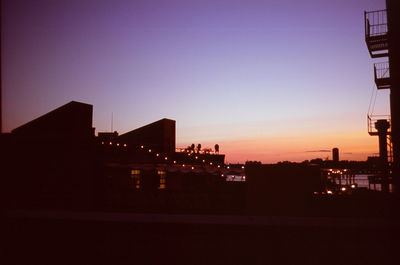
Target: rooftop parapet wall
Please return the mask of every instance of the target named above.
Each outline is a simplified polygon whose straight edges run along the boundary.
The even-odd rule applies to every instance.
[[[94,130],[92,126],[93,106],[89,104],[72,101],[31,121],[11,131],[13,135],[31,138],[60,137],[66,137],[71,136],[79,138],[89,138],[94,136]]]
[[[155,122],[144,126],[121,135],[118,137],[118,141],[125,143],[129,146],[145,146],[149,148],[155,152],[170,154],[175,152],[175,146],[176,140],[175,135],[176,127],[176,123],[174,120],[166,119],[162,119]]]

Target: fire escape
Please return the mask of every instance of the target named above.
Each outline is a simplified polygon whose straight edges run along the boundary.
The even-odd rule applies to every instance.
[[[391,88],[390,69],[388,59],[389,54],[388,47],[388,35],[387,14],[386,10],[377,10],[379,11],[364,12],[365,34],[365,39],[371,58],[379,58],[386,57],[386,61],[377,63],[374,64],[374,78],[376,86],[378,90]],[[391,119],[390,115],[375,115],[368,113],[367,119],[368,121],[368,134],[379,136],[379,146],[380,158],[382,162],[382,191],[389,192],[390,174],[390,166],[393,161],[393,148],[391,136]]]
[[[372,58],[384,57],[388,57],[388,38],[387,15],[386,10],[380,10],[376,11],[364,12],[365,32],[365,38],[368,49],[370,54]]]
[[[375,58],[388,57],[388,36],[387,15],[386,10],[380,10],[376,11],[364,12],[365,32],[365,39],[371,58]],[[393,162],[391,134],[391,122],[390,115],[378,115],[368,114],[367,121],[368,119],[368,134],[378,136],[384,133],[379,131],[388,127],[385,134],[388,154],[387,155],[388,162]],[[374,78],[377,89],[390,89],[390,75],[388,58],[385,62],[374,63]],[[382,124],[388,124],[386,125],[382,126]]]

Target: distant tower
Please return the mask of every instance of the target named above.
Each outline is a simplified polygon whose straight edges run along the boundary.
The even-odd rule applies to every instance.
[[[368,50],[372,58],[386,58],[386,61],[374,64],[374,76],[377,89],[390,89],[390,109],[391,115],[385,119],[368,115],[368,130],[370,135],[379,135],[380,151],[381,156],[385,157],[392,166],[393,191],[397,193],[400,192],[400,106],[400,42],[399,38],[400,34],[400,17],[398,14],[400,10],[400,1],[394,0],[386,0],[387,9],[367,12],[364,13],[365,31],[365,38]],[[385,170],[388,175],[390,171],[383,166],[382,170],[384,174]],[[385,133],[385,137],[381,136]]]
[[[337,148],[333,148],[332,151],[333,162],[339,162],[339,149]]]

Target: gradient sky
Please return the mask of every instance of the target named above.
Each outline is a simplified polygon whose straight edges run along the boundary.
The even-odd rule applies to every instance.
[[[162,118],[174,119],[177,123],[177,147],[184,147],[192,143],[202,143],[203,147],[212,147],[218,142],[227,162],[243,162],[247,160],[256,160],[268,163],[286,160],[301,161],[306,159],[331,157],[330,149],[339,147],[341,159],[364,160],[378,151],[378,139],[368,135],[366,121],[367,111],[374,85],[372,60],[369,55],[364,40],[363,10],[385,9],[385,0],[279,0],[204,0],[160,1],[88,0],[3,0],[2,29],[3,105],[3,131],[7,132],[72,100],[93,104],[95,132],[111,130],[111,112],[114,117],[114,130],[123,133]],[[388,114],[388,93],[379,91],[374,114]]]

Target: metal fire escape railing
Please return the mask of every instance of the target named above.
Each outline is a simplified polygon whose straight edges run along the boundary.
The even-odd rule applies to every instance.
[[[368,124],[368,131],[369,135],[378,135],[378,131],[375,127],[375,123],[379,120],[386,120],[389,122],[390,126],[388,131],[387,138],[388,162],[393,162],[393,149],[392,138],[391,125],[390,115],[369,115],[367,116]]]
[[[380,63],[375,63],[374,66],[374,76],[377,89],[389,89],[390,87],[390,79],[389,62],[382,62]]]
[[[382,120],[383,119],[388,121],[390,125],[390,126],[387,132],[387,148],[388,152],[387,156],[388,158],[388,162],[393,162],[393,148],[391,136],[391,122],[390,115],[367,115],[368,125],[368,133],[371,135],[378,135],[378,132],[376,128],[375,129],[375,124],[378,120]]]
[[[372,58],[380,57],[384,57],[388,55],[388,36],[387,15],[386,10],[378,10],[376,11],[364,12],[365,36],[365,38],[369,52]]]
[[[375,129],[375,124],[378,120],[382,120],[383,119],[388,121],[391,126],[391,123],[390,115],[367,115],[368,131],[369,134],[372,135],[378,135],[378,132],[376,128]],[[388,135],[392,134],[391,133],[391,127],[390,127],[388,131]]]

